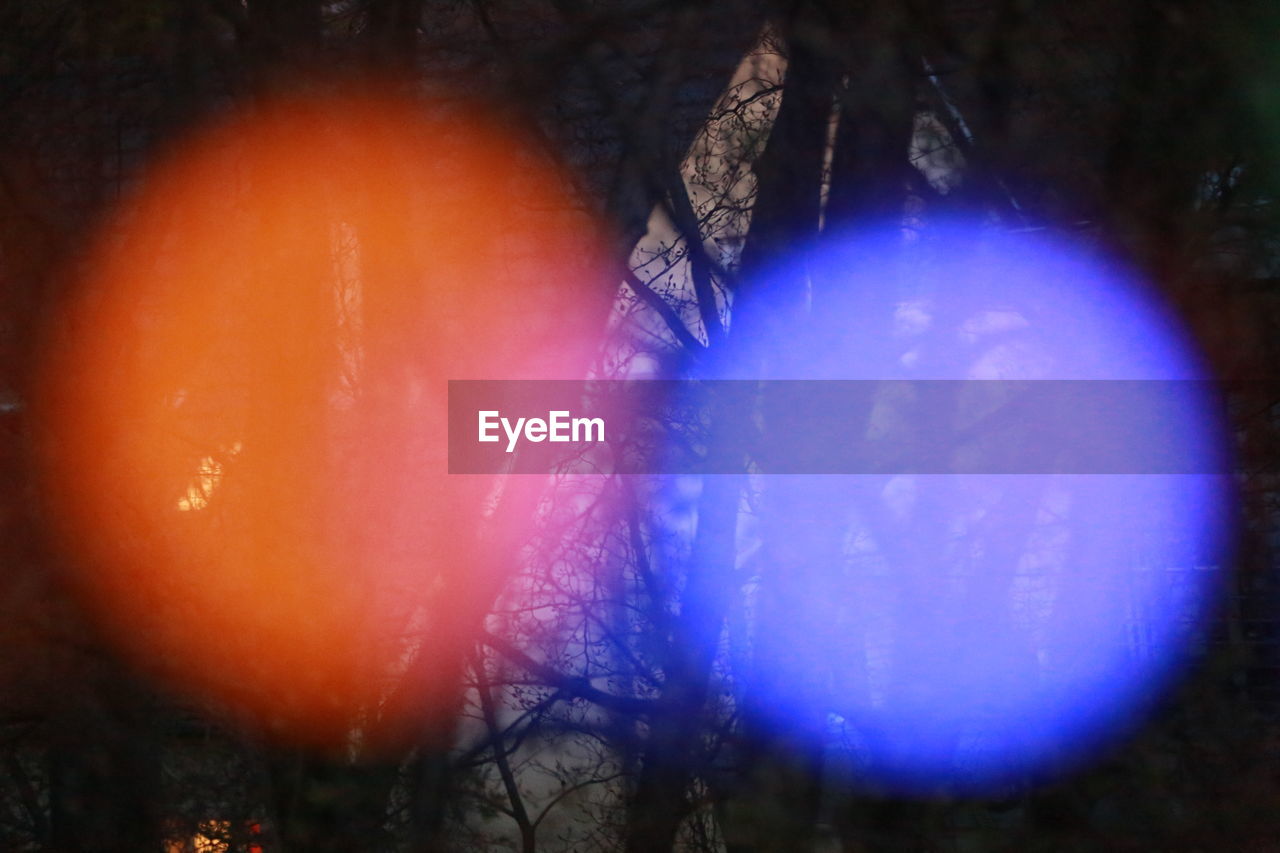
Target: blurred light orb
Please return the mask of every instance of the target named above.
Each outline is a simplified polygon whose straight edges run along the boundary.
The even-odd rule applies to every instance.
[[[213,699],[274,737],[335,749],[419,737],[438,719],[450,726],[458,673],[489,600],[509,570],[539,485],[530,478],[510,478],[498,499],[493,478],[447,476],[446,381],[467,378],[579,378],[604,318],[591,228],[573,210],[562,177],[499,122],[453,105],[446,109],[363,89],[261,99],[190,135],[154,164],[98,236],[67,306],[49,326],[41,405],[49,438],[41,455],[57,534],[67,548],[75,583],[108,637],[139,666],[182,691]]]
[[[1012,473],[906,474],[893,472],[871,475],[768,475],[755,478],[761,493],[758,529],[764,560],[750,640],[755,668],[743,689],[784,728],[824,740],[832,766],[842,766],[857,783],[898,794],[992,794],[1080,767],[1133,731],[1190,661],[1221,582],[1230,535],[1231,500],[1225,477],[1215,474]],[[980,392],[982,380],[1199,380],[1208,376],[1191,342],[1153,291],[1100,251],[1041,234],[997,232],[990,227],[953,220],[914,229],[887,227],[830,237],[761,280],[752,317],[735,317],[743,337],[732,361],[712,368],[717,378],[919,380],[971,380],[960,393]],[[1200,471],[1216,472],[1227,441],[1211,402],[1188,385],[1194,400],[1168,434],[1206,458]],[[849,416],[850,441],[911,421],[911,405],[881,398]]]

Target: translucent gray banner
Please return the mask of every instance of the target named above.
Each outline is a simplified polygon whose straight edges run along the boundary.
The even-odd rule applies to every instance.
[[[449,472],[453,474],[536,474],[558,471],[640,474],[1216,474],[1230,472],[1232,459],[1225,446],[1225,389],[1211,382],[1132,380],[925,380],[611,381],[457,380],[449,382]]]

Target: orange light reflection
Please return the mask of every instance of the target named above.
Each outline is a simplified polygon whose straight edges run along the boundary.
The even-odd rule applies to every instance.
[[[486,604],[507,572],[538,484],[517,477],[504,491],[505,511],[483,522],[481,509],[492,480],[447,476],[445,382],[452,378],[573,378],[581,375],[603,311],[595,298],[589,230],[569,210],[557,176],[496,125],[470,115],[432,118],[416,103],[349,91],[338,96],[266,100],[191,138],[150,172],[138,197],[121,210],[93,249],[90,272],[50,333],[43,406],[48,431],[44,470],[81,587],[112,639],[138,663],[176,685],[246,711],[263,728],[289,739],[338,747],[358,728],[365,744],[405,737],[451,705],[457,667]]]

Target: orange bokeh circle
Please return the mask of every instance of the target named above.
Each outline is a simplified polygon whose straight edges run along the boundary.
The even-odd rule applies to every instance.
[[[99,235],[79,286],[48,331],[40,407],[47,436],[42,460],[55,526],[75,568],[72,579],[110,638],[137,664],[180,688],[244,713],[267,732],[318,745],[402,740],[449,716],[458,694],[458,672],[487,606],[512,567],[540,485],[533,477],[492,478],[447,475],[446,381],[463,378],[575,378],[584,374],[608,299],[591,230],[566,197],[561,176],[500,125],[455,107],[433,113],[417,102],[349,90],[336,95],[265,99],[189,137],[155,166]]]

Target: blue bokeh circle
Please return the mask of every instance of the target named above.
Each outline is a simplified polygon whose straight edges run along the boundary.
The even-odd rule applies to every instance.
[[[1210,376],[1192,341],[1157,293],[1130,270],[1087,241],[1033,232],[1011,233],[980,223],[953,221],[910,230],[896,225],[827,237],[769,273],[746,281],[723,356],[704,365],[702,376],[724,379],[1023,380],[1189,382],[1188,401],[1159,434],[1204,457],[1195,474],[1129,473],[766,475],[754,479],[757,509],[740,534],[755,555],[743,593],[751,617],[731,640],[743,665],[739,699],[779,727],[821,738],[832,759],[864,783],[899,793],[988,793],[1079,767],[1135,729],[1193,659],[1224,577],[1231,529],[1231,496],[1222,463],[1228,441],[1212,394],[1193,390]],[[856,434],[876,427],[860,420],[848,426]]]

